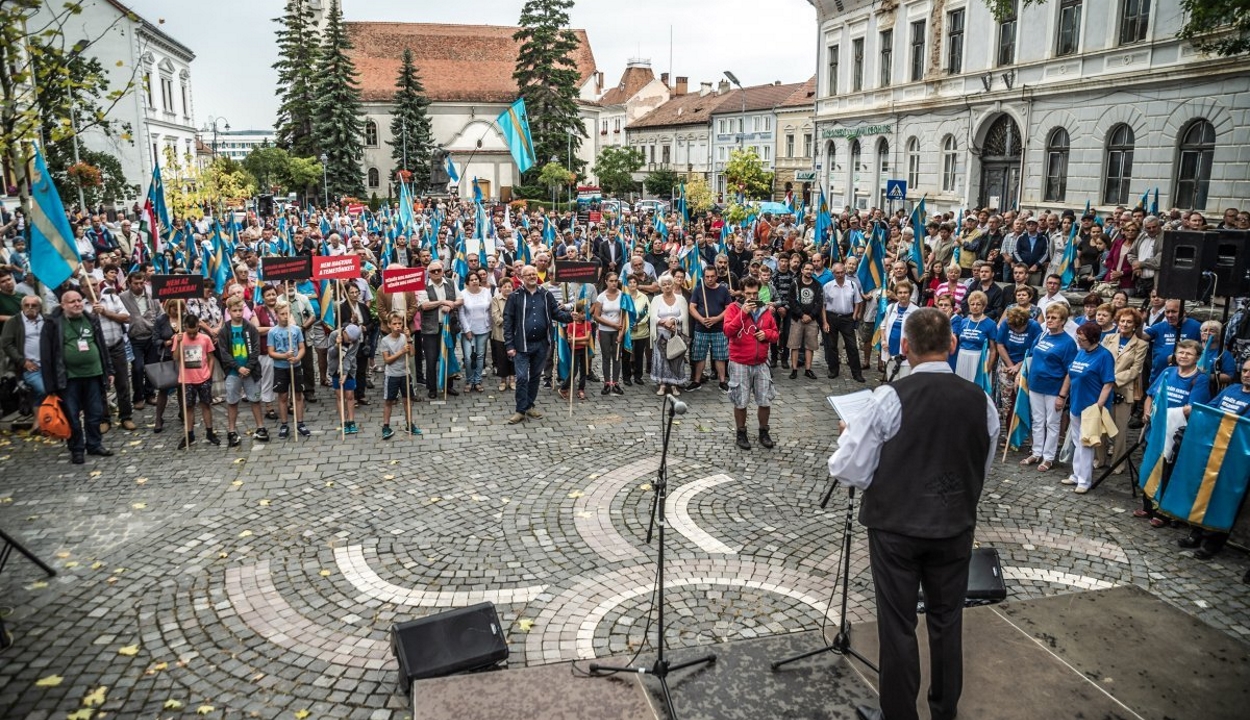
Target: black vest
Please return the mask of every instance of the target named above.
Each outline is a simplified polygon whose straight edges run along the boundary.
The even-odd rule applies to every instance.
[[[980,387],[953,374],[943,373],[917,373],[891,384],[901,403],[901,423],[898,433],[882,446],[880,460],[871,485],[864,493],[859,519],[866,527],[922,538],[946,538],[958,535],[975,526],[977,505],[983,486],[990,441],[986,425],[986,395]]]

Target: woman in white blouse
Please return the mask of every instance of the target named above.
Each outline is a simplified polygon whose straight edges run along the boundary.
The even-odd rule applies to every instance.
[[[491,324],[490,308],[491,304],[491,293],[482,286],[479,274],[470,272],[466,279],[467,283],[463,295],[463,303],[459,309],[461,330],[461,340],[466,372],[466,380],[469,392],[481,392],[487,342],[490,336]]]

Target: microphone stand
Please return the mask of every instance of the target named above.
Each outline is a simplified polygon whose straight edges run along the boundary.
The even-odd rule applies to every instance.
[[[636,666],[612,666],[593,663],[589,665],[589,671],[623,671],[641,674],[651,674],[659,680],[669,719],[677,720],[667,676],[673,671],[705,663],[714,663],[717,657],[711,653],[689,661],[672,664],[665,658],[665,622],[664,618],[665,596],[664,578],[667,483],[667,457],[673,421],[677,411],[677,402],[666,394],[662,411],[663,432],[662,437],[662,455],[656,481],[646,542],[651,544],[654,528],[658,526],[657,581],[657,627],[656,660],[650,667]],[[664,410],[668,411],[665,417]]]
[[[850,565],[855,499],[855,487],[849,489],[840,560],[842,593],[839,628],[838,632],[832,642],[824,647],[780,660],[772,663],[771,668],[775,671],[784,665],[819,654],[827,652],[856,658],[874,672],[879,673],[879,668],[851,646],[850,635],[850,623],[847,617]],[[837,484],[837,480],[833,479],[821,502],[821,509],[826,507]]]

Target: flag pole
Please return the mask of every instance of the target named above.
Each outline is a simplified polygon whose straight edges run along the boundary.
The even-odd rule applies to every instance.
[[[345,394],[343,389],[345,382],[343,361],[344,357],[342,342],[341,308],[337,308],[335,314],[336,328],[335,332],[337,339],[336,343],[339,356],[339,388],[335,391],[338,398],[337,402],[340,418],[340,429],[341,439],[345,439],[346,432],[345,423]],[[337,298],[341,292],[342,280],[336,280],[334,287],[335,291],[334,304],[338,305]]]
[[[298,428],[299,423],[298,404],[295,400],[294,395],[294,390],[296,385],[295,365],[288,361],[289,370],[291,375],[289,396],[291,401],[292,416]],[[284,292],[289,298],[289,281],[283,280]],[[288,345],[293,337],[288,327]],[[299,433],[295,432],[295,442],[298,442]]]
[[[181,400],[184,417],[183,423],[185,447],[189,448],[190,444],[188,423],[192,421],[194,408],[187,408],[187,388],[185,380],[185,347],[184,343],[186,330],[184,323],[185,313],[185,300],[179,299],[178,321],[181,331],[177,346],[179,373],[179,384],[181,388]]]
[[[445,318],[440,318],[440,330],[439,343],[441,348],[442,374],[442,380],[443,399],[446,403],[448,396],[447,390],[450,383],[450,376],[451,374],[448,359],[448,352],[446,344],[446,335],[448,331],[447,324],[449,319]]]
[[[410,361],[414,359],[412,352],[412,338],[409,330],[405,326],[404,335],[406,341],[405,348],[405,409],[407,422],[409,426],[407,430],[411,431],[411,427],[415,424],[412,417],[411,390],[411,384],[412,364]]]

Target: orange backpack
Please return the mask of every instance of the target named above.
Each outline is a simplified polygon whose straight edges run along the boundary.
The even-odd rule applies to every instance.
[[[38,418],[39,428],[42,433],[52,438],[60,440],[68,440],[72,433],[69,421],[59,397],[53,394],[48,394],[42,402],[38,410]]]

